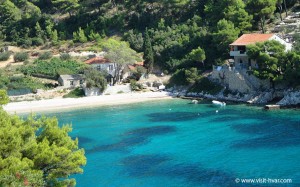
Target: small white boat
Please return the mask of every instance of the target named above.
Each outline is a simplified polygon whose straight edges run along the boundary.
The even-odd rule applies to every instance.
[[[198,104],[198,100],[192,100],[193,105],[194,104]]]
[[[226,103],[224,102],[222,102],[214,100],[211,102],[216,105],[226,106]]]

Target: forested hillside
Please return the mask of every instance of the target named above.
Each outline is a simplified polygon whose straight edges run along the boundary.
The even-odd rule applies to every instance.
[[[85,43],[91,41],[101,43],[107,37],[115,36],[129,42],[130,46],[138,52],[146,52],[146,63],[150,67],[152,62],[167,71],[172,72],[183,67],[205,67],[210,68],[212,64],[222,63],[228,56],[228,45],[243,33],[258,31],[264,32],[267,23],[279,18],[284,11],[295,5],[298,0],[171,0],[153,0],[149,1],[141,0],[1,0],[0,9],[0,39],[11,44],[26,47],[46,45],[56,47],[66,43],[71,46],[77,43]]]

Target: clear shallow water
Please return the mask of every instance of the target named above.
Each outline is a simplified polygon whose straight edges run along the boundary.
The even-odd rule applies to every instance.
[[[79,145],[86,149],[87,164],[84,168],[84,174],[75,176],[78,186],[82,187],[93,186],[108,186],[169,187],[185,186],[189,187],[200,186],[251,186],[235,183],[235,178],[254,178],[293,179],[293,184],[253,184],[253,186],[300,186],[300,110],[263,111],[259,108],[240,105],[228,105],[224,109],[210,104],[188,104],[189,100],[169,100],[135,104],[92,109],[77,110],[68,112],[52,113],[46,114],[58,116],[60,124],[73,123],[73,131],[71,135],[79,138]]]

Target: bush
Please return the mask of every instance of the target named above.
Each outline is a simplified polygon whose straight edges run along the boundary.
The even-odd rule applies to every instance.
[[[9,59],[10,55],[10,53],[8,52],[2,52],[4,53],[0,53],[0,61],[5,61]]]
[[[60,59],[63,60],[67,60],[71,59],[71,56],[67,53],[63,53],[60,55]]]
[[[23,46],[21,47],[27,48],[31,46],[32,44],[32,40],[30,39],[20,39],[17,41],[17,45],[19,46]]]
[[[205,77],[200,79],[189,89],[189,92],[198,92],[196,93],[202,92],[206,93],[213,94],[213,95],[219,93],[222,89],[223,87],[220,85],[210,81],[208,78]]]
[[[170,82],[168,86],[175,86],[173,85],[186,86],[191,85],[198,81],[201,77],[199,74],[198,70],[195,68],[186,69],[182,68],[184,69],[177,70],[172,76],[170,80]]]
[[[24,52],[19,52],[15,54],[14,57],[14,61],[17,62],[21,62],[27,60],[29,57],[28,53]]]
[[[48,52],[45,52],[41,54],[40,55],[38,59],[40,60],[44,60],[51,59],[53,55],[52,54],[50,51],[46,51]]]
[[[131,80],[130,81],[130,86],[132,91],[139,91],[143,89],[141,88],[143,88],[141,84],[137,83],[137,81],[133,79]]]
[[[75,98],[84,97],[85,95],[84,90],[81,88],[77,88],[73,90],[67,94],[62,97],[64,98]]]
[[[32,45],[36,46],[40,46],[44,44],[44,40],[42,38],[34,37],[36,38],[32,38]]]
[[[178,69],[180,70],[176,70],[176,71],[172,76],[170,79],[168,86],[169,87],[171,87],[175,85],[187,85],[187,83],[185,77],[185,70],[183,69]]]

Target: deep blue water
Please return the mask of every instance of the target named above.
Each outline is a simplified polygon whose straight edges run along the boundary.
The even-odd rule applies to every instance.
[[[241,105],[231,105],[221,108],[208,103],[196,104],[188,104],[189,100],[177,100],[173,100],[149,102],[129,105],[115,106],[56,113],[48,113],[48,115],[56,115],[61,123],[72,123],[73,127],[72,137],[78,137],[80,146],[86,150],[87,164],[84,168],[84,174],[75,176],[78,186],[83,187],[91,186],[108,187],[163,187],[226,186],[300,186],[300,110],[265,111],[258,107],[252,107]],[[236,178],[256,178],[293,179],[293,184],[243,184],[234,182]]]

